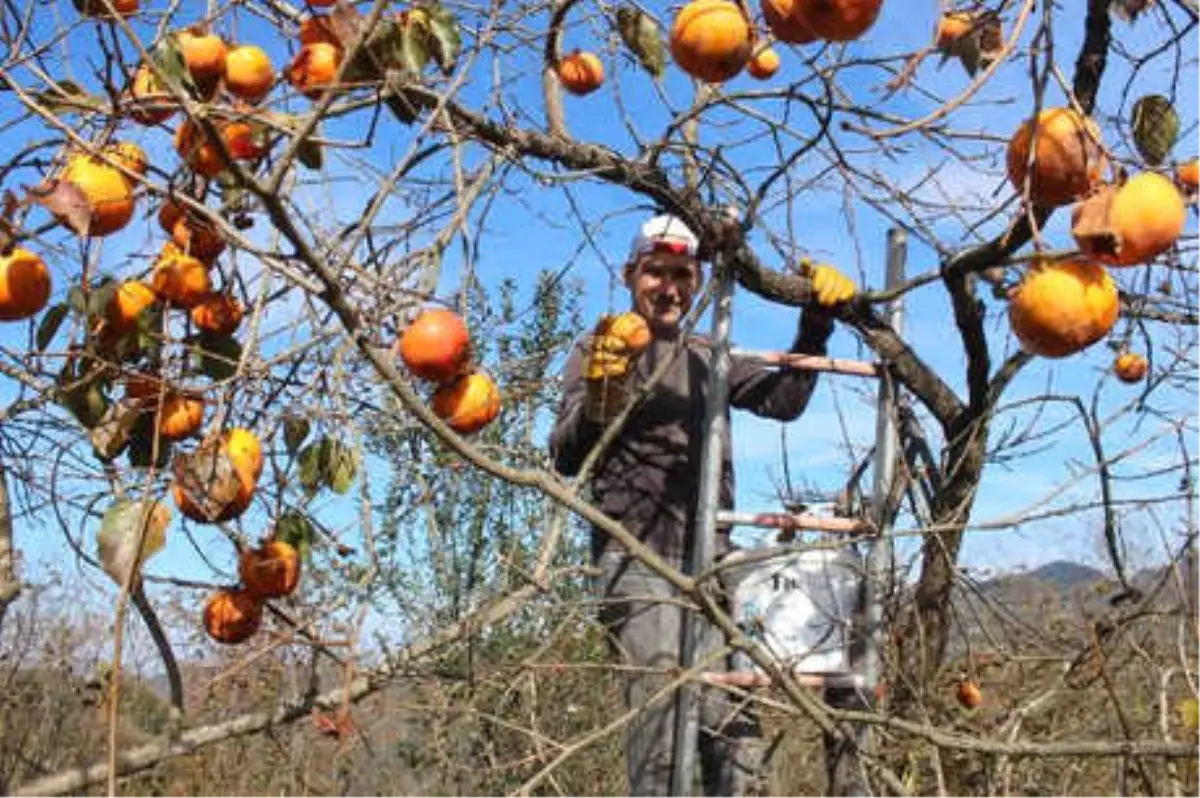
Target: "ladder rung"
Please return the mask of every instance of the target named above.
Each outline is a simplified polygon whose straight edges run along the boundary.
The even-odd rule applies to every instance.
[[[809,688],[837,687],[842,688],[862,688],[865,684],[865,678],[860,674],[830,674],[798,673],[793,676],[801,686]],[[703,678],[708,684],[748,688],[753,687],[768,687],[773,683],[770,676],[756,671],[735,671],[722,673],[706,673]]]
[[[861,519],[820,516],[807,513],[794,514],[790,513],[768,512],[759,513],[728,511],[718,511],[717,516],[717,526],[746,526],[792,530],[808,530],[850,534],[869,533],[873,527]]]
[[[768,365],[789,367],[797,369],[829,372],[850,375],[877,377],[879,372],[876,364],[863,361],[830,358],[821,356],[764,350],[749,350],[733,348],[730,355],[756,360]]]

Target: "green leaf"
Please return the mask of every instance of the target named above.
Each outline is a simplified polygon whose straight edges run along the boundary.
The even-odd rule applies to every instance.
[[[233,335],[217,336],[205,333],[194,337],[197,347],[195,360],[197,369],[206,376],[217,381],[231,378],[236,372],[237,366],[242,354],[241,345]]]
[[[63,321],[71,310],[67,304],[55,304],[47,309],[40,322],[35,335],[36,348],[40,351],[44,351],[56,335]]]
[[[289,413],[283,420],[283,433],[286,448],[289,454],[295,454],[309,434],[311,429],[310,421],[305,417]]]
[[[182,87],[196,98],[198,91],[177,41],[176,35],[172,33],[162,38],[151,51],[151,60],[169,84]]]
[[[634,6],[622,6],[616,13],[618,31],[625,45],[635,56],[644,69],[657,79],[664,75],[666,64],[666,49],[657,23],[644,12]]]
[[[403,96],[392,94],[394,95],[387,96],[385,101],[389,109],[397,120],[403,124],[410,125],[417,120],[419,112],[419,108],[409,102],[407,98]]]
[[[337,442],[333,442],[329,456],[325,475],[327,484],[336,494],[343,495],[348,492],[353,485],[356,477],[358,464],[356,452],[352,448]]]
[[[85,105],[97,110],[104,104],[101,100],[89,94],[72,81],[64,80],[53,84],[51,88],[34,93],[34,97],[36,101],[47,109],[55,113],[77,112],[83,110],[80,106]]]
[[[311,544],[315,535],[315,531],[312,523],[308,516],[297,511],[289,511],[280,516],[276,523],[274,538],[293,546],[306,563],[310,560]]]
[[[88,296],[86,315],[93,319],[99,320],[107,318],[119,287],[118,283],[110,277],[106,277],[96,283],[92,288]]]
[[[173,443],[160,437],[158,443],[158,456],[156,460],[151,461],[156,431],[154,413],[141,413],[137,418],[130,432],[126,453],[130,466],[136,468],[148,468],[153,464],[156,469],[165,469],[171,460]]]
[[[97,537],[99,559],[106,573],[120,586],[132,574],[134,584],[140,577],[140,571],[144,562],[166,546],[166,529],[170,522],[171,512],[162,501],[117,501],[105,511]]]
[[[418,76],[429,62],[431,55],[427,45],[428,29],[422,21],[412,19],[402,28],[397,51],[399,57],[396,65],[404,69],[413,77]]]
[[[70,308],[80,315],[87,315],[87,303],[82,290],[79,286],[72,286],[69,290],[67,296],[67,303]]]
[[[159,301],[154,304],[142,308],[142,312],[138,313],[137,329],[132,336],[134,344],[134,352],[143,352],[152,360],[157,360],[162,348],[162,318],[164,309]]]
[[[86,429],[91,429],[101,422],[109,406],[109,402],[99,382],[92,381],[79,386],[69,391],[60,392],[59,401],[79,422]]]
[[[142,418],[150,416],[131,403],[115,402],[110,405],[97,425],[89,431],[89,437],[92,443],[94,452],[101,461],[108,462],[117,457],[128,445],[132,431]]]
[[[1195,731],[1200,727],[1200,703],[1194,698],[1186,698],[1178,701],[1176,705],[1176,710],[1180,720],[1181,725],[1190,730]]]
[[[458,22],[453,13],[437,3],[423,7],[429,16],[427,46],[443,73],[448,75],[453,72],[462,49],[462,45]]]
[[[1140,98],[1133,106],[1131,120],[1135,147],[1147,163],[1153,166],[1157,166],[1163,163],[1176,142],[1180,126],[1179,116],[1168,99],[1160,95],[1148,95]]]
[[[310,170],[316,171],[321,169],[323,165],[323,157],[320,143],[316,141],[310,136],[301,141],[298,146],[296,151],[297,157],[301,164]]]
[[[329,443],[328,439],[324,438],[310,444],[302,450],[299,456],[299,478],[302,486],[307,494],[315,494],[319,489],[324,481],[324,474],[325,452]]]

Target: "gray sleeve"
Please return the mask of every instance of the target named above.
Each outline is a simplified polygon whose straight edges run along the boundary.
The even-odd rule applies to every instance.
[[[582,346],[576,345],[572,350],[563,373],[563,395],[556,421],[550,437],[550,449],[555,468],[562,475],[571,476],[577,473],[583,460],[599,438],[602,428],[585,417],[584,410],[586,387],[582,374]]]
[[[773,369],[743,358],[734,357],[731,361],[730,374],[730,405],[764,417],[788,422],[799,417],[805,410],[817,383],[818,372],[795,369]],[[826,354],[826,342],[833,329],[832,319],[818,312],[807,311],[802,313],[797,335],[790,350],[794,353],[821,355]]]

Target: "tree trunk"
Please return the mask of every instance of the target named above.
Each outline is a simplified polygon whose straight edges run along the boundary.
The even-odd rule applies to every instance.
[[[942,488],[934,498],[931,511],[934,530],[925,535],[922,556],[922,566],[913,604],[897,638],[900,672],[916,684],[897,684],[896,701],[902,706],[928,688],[940,669],[950,635],[950,604],[964,528],[970,517],[984,465],[988,431],[988,416],[984,414],[955,425],[950,438]]]
[[[11,505],[7,485],[7,472],[0,464],[0,631],[3,630],[5,616],[9,605],[15,601],[22,589],[15,572]]]

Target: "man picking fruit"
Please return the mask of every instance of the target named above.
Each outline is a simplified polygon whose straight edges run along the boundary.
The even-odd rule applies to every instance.
[[[706,340],[690,336],[681,342],[681,324],[704,280],[696,236],[680,219],[664,215],[646,221],[635,236],[623,276],[632,298],[632,313],[603,318],[591,335],[577,346],[566,364],[563,401],[550,443],[557,470],[574,476],[607,424],[621,414],[653,372],[666,363],[664,376],[630,412],[617,437],[600,456],[591,483],[594,502],[674,567],[683,569],[694,533],[711,350]],[[682,617],[672,586],[599,530],[592,529],[592,558],[601,571],[604,606],[601,617],[617,650],[630,666],[624,695],[629,708],[642,707],[673,678],[665,671],[679,666]],[[755,718],[731,711],[721,692],[709,688],[701,698],[700,758],[706,795],[738,795],[747,791],[747,774],[756,775],[763,755]],[[729,404],[767,418],[790,421],[802,414],[816,385],[817,372],[770,368],[734,356],[729,373]],[[669,698],[642,710],[626,728],[625,752],[630,792],[635,795],[669,795],[676,702]],[[855,284],[830,265],[812,268],[813,302],[802,312],[791,352],[822,355],[834,325],[830,309],[854,296]],[[733,473],[727,424],[720,496],[722,508],[732,507]],[[715,549],[718,557],[729,550],[728,529],[719,531]]]

